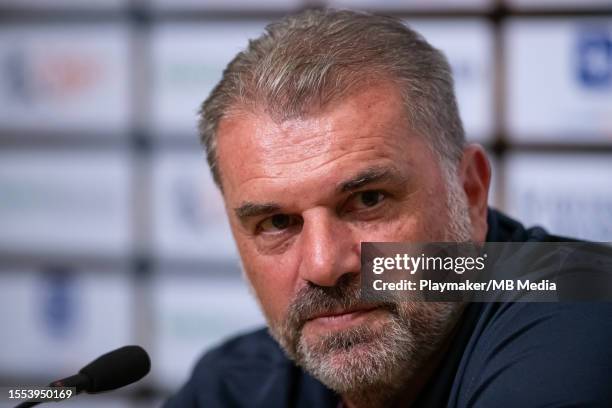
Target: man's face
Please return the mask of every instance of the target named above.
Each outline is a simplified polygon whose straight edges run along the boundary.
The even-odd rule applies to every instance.
[[[360,303],[358,295],[361,241],[407,241],[420,242],[470,239],[469,221],[463,218],[460,230],[448,226],[457,224],[457,214],[451,214],[446,181],[441,165],[425,140],[411,131],[400,96],[391,84],[380,83],[353,94],[317,113],[277,123],[263,112],[242,111],[223,119],[218,130],[218,159],[226,206],[245,272],[263,309],[272,333],[295,360],[321,376],[334,371],[341,373],[364,364],[379,349],[409,341],[407,348],[416,348],[419,336],[442,336],[428,331],[446,332],[445,323],[455,308],[431,304],[397,306]],[[460,207],[464,207],[465,200],[455,196]],[[459,208],[461,217],[465,215],[465,208]]]

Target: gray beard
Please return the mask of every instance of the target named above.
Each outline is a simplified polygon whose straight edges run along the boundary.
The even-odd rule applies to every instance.
[[[388,405],[440,347],[451,331],[457,321],[462,309],[462,303],[401,302],[376,305],[387,311],[386,316],[376,326],[362,325],[346,330],[329,333],[308,341],[301,335],[306,316],[334,309],[345,309],[360,304],[359,282],[347,274],[333,287],[307,287],[297,295],[289,310],[287,318],[280,324],[269,324],[270,332],[282,347],[289,358],[331,389],[353,401],[361,401],[365,406],[372,407]],[[471,228],[466,197],[458,181],[448,182],[448,196],[447,205],[450,221],[443,240],[449,242],[463,242],[471,240]]]

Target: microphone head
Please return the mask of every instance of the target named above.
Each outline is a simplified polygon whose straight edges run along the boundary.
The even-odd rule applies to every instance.
[[[89,393],[94,393],[112,390],[128,385],[137,381],[147,375],[150,369],[150,359],[147,353],[142,347],[135,345],[122,347],[101,356],[80,370],[79,373],[87,376],[90,380],[89,385],[83,390]]]

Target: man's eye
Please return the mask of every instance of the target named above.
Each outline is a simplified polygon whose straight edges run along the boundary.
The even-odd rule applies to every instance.
[[[377,205],[382,202],[385,198],[385,194],[379,191],[371,190],[373,191],[366,191],[355,194],[354,199],[354,205],[357,209],[362,208],[368,208],[373,207]]]
[[[300,223],[299,217],[294,216],[286,214],[276,214],[272,216],[265,219],[258,224],[257,228],[259,232],[270,233],[274,233],[282,231],[292,227]]]

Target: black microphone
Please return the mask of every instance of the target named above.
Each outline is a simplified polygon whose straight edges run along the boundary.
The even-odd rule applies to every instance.
[[[76,387],[76,394],[82,392],[91,393],[95,393],[113,390],[128,385],[137,381],[147,375],[150,369],[150,359],[146,351],[140,346],[132,345],[122,347],[101,356],[80,370],[78,374],[59,380],[53,382],[48,386],[53,387]],[[41,402],[27,401],[14,408],[25,408],[35,406]]]

